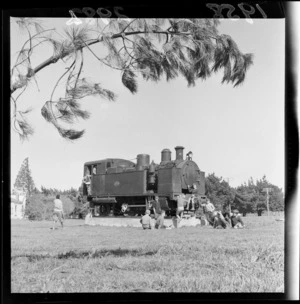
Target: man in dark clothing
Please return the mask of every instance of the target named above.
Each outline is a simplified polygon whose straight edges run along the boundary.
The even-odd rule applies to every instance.
[[[161,214],[162,212],[159,200],[159,197],[157,196],[155,196],[155,198],[151,203],[153,210],[156,221],[155,226],[156,229],[160,228]]]
[[[156,220],[158,216],[160,213],[161,215],[161,209],[159,199],[158,195],[157,197],[156,195],[154,200],[149,203],[151,203],[155,218]]]
[[[166,211],[170,210],[167,199],[165,198],[159,198],[160,206],[162,210],[162,211]]]
[[[162,228],[164,224],[164,219],[166,211],[169,210],[169,207],[166,199],[164,198],[159,199],[159,197],[157,196],[155,196],[155,200],[152,202],[152,206],[154,211],[156,221],[155,228],[158,229]]]
[[[223,216],[225,220],[229,226],[230,227],[232,226],[231,221],[231,219],[230,212],[226,210],[225,209],[222,213]]]
[[[164,218],[166,214],[166,212],[170,210],[168,203],[167,198],[162,198],[160,199],[161,211],[162,209],[161,218],[161,227],[164,227]]]
[[[236,209],[234,210],[233,211],[233,215],[232,213],[231,220],[232,228],[238,229],[239,228],[244,228],[245,226],[243,221],[240,215],[238,210]]]

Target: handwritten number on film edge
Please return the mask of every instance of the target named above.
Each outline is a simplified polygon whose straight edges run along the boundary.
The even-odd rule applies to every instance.
[[[109,24],[110,20],[109,18],[112,16],[112,12],[105,8],[98,8],[97,11],[95,12],[94,8],[86,7],[85,7],[81,10],[77,8],[74,8],[71,10],[69,12],[72,18],[65,23],[68,25],[74,24],[78,25],[82,23],[82,22],[75,14],[75,13],[80,14],[84,13],[88,18],[86,19],[86,23],[91,23],[95,22],[95,18],[94,20],[95,13],[97,12],[98,15],[101,19],[106,25]],[[119,10],[123,10],[123,8],[118,6],[113,8],[114,10],[115,15],[119,18],[121,18],[126,21],[130,23],[131,19],[124,15],[120,14]]]
[[[241,18],[237,15],[232,15],[235,9],[234,5],[226,4],[207,3],[206,5],[209,9],[213,10],[215,14],[214,14],[213,18],[224,18],[222,12],[225,8],[227,11],[227,17],[233,20]],[[78,25],[83,22],[74,14],[79,12],[79,14],[84,13],[88,17],[85,23],[91,23],[94,21],[95,11],[93,8],[85,7],[81,10],[77,8],[74,8],[71,10],[69,12],[72,18],[65,23],[68,25],[74,24]],[[253,22],[250,16],[255,13],[255,8],[247,3],[241,3],[237,5],[241,11],[246,18],[246,21],[252,24]],[[110,21],[109,19],[112,15],[111,11],[105,8],[98,8],[97,13],[103,22],[107,25]],[[128,17],[119,13],[119,11],[124,9],[121,7],[114,7],[114,12],[117,17],[125,20],[129,22],[131,20]],[[267,18],[267,15],[259,5],[260,4],[256,4],[256,7],[264,18]]]
[[[72,18],[66,22],[67,25],[71,25],[73,24],[78,25],[82,23],[82,21],[78,18],[76,16],[74,12],[75,12],[75,10],[79,11],[78,10],[78,9],[72,9],[73,10],[69,10],[69,12]],[[82,11],[79,10],[80,12]]]
[[[98,8],[97,10],[97,14],[99,15],[101,19],[106,25],[109,24],[110,20],[107,18],[111,17],[112,13],[108,10],[104,8]],[[103,13],[102,10],[108,11],[106,12],[108,13]]]
[[[236,19],[241,18],[237,15],[232,16],[232,14],[235,9],[235,7],[229,4],[225,4],[207,3],[206,6],[212,10],[213,10],[215,14],[214,14],[213,18],[224,18],[221,11],[228,8],[227,17],[230,18]],[[253,22],[250,16],[251,15],[255,13],[255,8],[249,4],[245,3],[241,3],[237,5],[246,18],[246,21],[252,24]],[[256,7],[264,18],[267,18],[267,15],[259,5],[260,4],[256,4]],[[248,5],[248,9],[244,7]]]

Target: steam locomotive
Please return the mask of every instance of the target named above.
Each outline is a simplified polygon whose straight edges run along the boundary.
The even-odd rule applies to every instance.
[[[205,174],[192,159],[192,152],[189,152],[184,160],[184,146],[175,147],[176,155],[176,159],[171,161],[171,152],[168,148],[161,151],[161,161],[158,165],[150,161],[150,156],[147,154],[138,154],[136,163],[129,160],[115,158],[111,158],[95,161],[86,162],[84,165],[84,177],[89,176],[91,181],[82,183],[82,194],[95,216],[111,216],[144,214],[145,210],[149,208],[150,202],[156,196],[167,201],[169,208],[167,215],[171,216],[176,214],[177,204],[177,197],[181,194],[185,194],[186,201],[193,195],[200,203],[206,200],[205,191]]]

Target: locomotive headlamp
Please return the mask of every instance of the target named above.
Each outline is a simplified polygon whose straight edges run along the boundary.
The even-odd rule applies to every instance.
[[[192,160],[193,155],[192,151],[189,151],[186,156],[187,156],[188,161],[189,160]]]

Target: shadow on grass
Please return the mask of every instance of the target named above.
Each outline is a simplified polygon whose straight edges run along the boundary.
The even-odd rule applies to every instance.
[[[84,251],[76,251],[72,250],[54,255],[46,254],[35,254],[19,255],[12,257],[12,260],[18,258],[23,257],[27,258],[29,262],[33,262],[48,258],[66,259],[73,258],[101,258],[109,256],[119,257],[128,256],[134,256],[132,257],[141,256],[151,256],[156,254],[159,250],[147,251],[143,251],[135,249],[123,249],[119,248],[117,249],[111,249]]]

